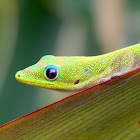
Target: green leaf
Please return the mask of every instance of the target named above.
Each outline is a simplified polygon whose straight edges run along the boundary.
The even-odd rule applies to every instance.
[[[86,90],[73,95],[60,101],[36,111],[4,125],[0,129],[0,139],[5,140],[15,140],[24,139],[37,140],[56,139],[68,139],[73,140],[77,139],[81,140],[92,139],[98,139],[104,140],[115,139],[119,140],[120,139],[127,140],[131,139],[135,139],[135,140],[140,138],[140,68],[129,72],[119,77],[98,85]]]

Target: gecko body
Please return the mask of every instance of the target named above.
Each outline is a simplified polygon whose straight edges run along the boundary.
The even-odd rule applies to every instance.
[[[140,44],[139,44],[128,47],[112,52],[103,55],[95,56],[90,56],[86,57],[82,56],[58,56],[48,55],[44,56],[35,64],[25,69],[18,72],[17,72],[15,76],[17,80],[23,83],[31,85],[49,89],[66,92],[80,91],[97,84],[101,82],[103,82],[109,79],[114,78],[126,72],[136,68],[140,66]]]

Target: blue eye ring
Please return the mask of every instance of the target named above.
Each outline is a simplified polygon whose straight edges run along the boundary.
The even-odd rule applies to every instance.
[[[48,65],[50,66],[45,67],[44,71],[44,75],[47,80],[52,81],[57,79],[59,74],[59,71],[57,67],[52,65]]]

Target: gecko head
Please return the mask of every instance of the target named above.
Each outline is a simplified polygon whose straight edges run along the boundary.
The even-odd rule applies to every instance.
[[[56,57],[52,55],[48,55],[43,57],[37,62],[37,63],[23,70],[17,72],[15,76],[16,79],[21,82],[27,84],[44,88],[60,91],[65,92],[69,92],[78,91],[85,87],[83,85],[88,78],[89,77],[91,77],[91,73],[88,74],[87,68],[86,71],[83,66],[83,63],[79,63],[76,61],[78,60],[73,57]]]
[[[51,82],[51,81],[55,80],[58,76],[58,68],[55,66],[49,64],[51,63],[53,59],[54,61],[54,56],[52,55],[48,55],[44,56],[35,64],[24,69],[19,71],[15,74],[15,78],[20,82],[30,85],[36,86],[44,88],[54,89],[55,87],[55,83]]]

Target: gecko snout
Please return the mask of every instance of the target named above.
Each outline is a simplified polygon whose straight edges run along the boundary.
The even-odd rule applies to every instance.
[[[19,71],[15,74],[15,78],[18,79],[21,77],[21,72]]]

